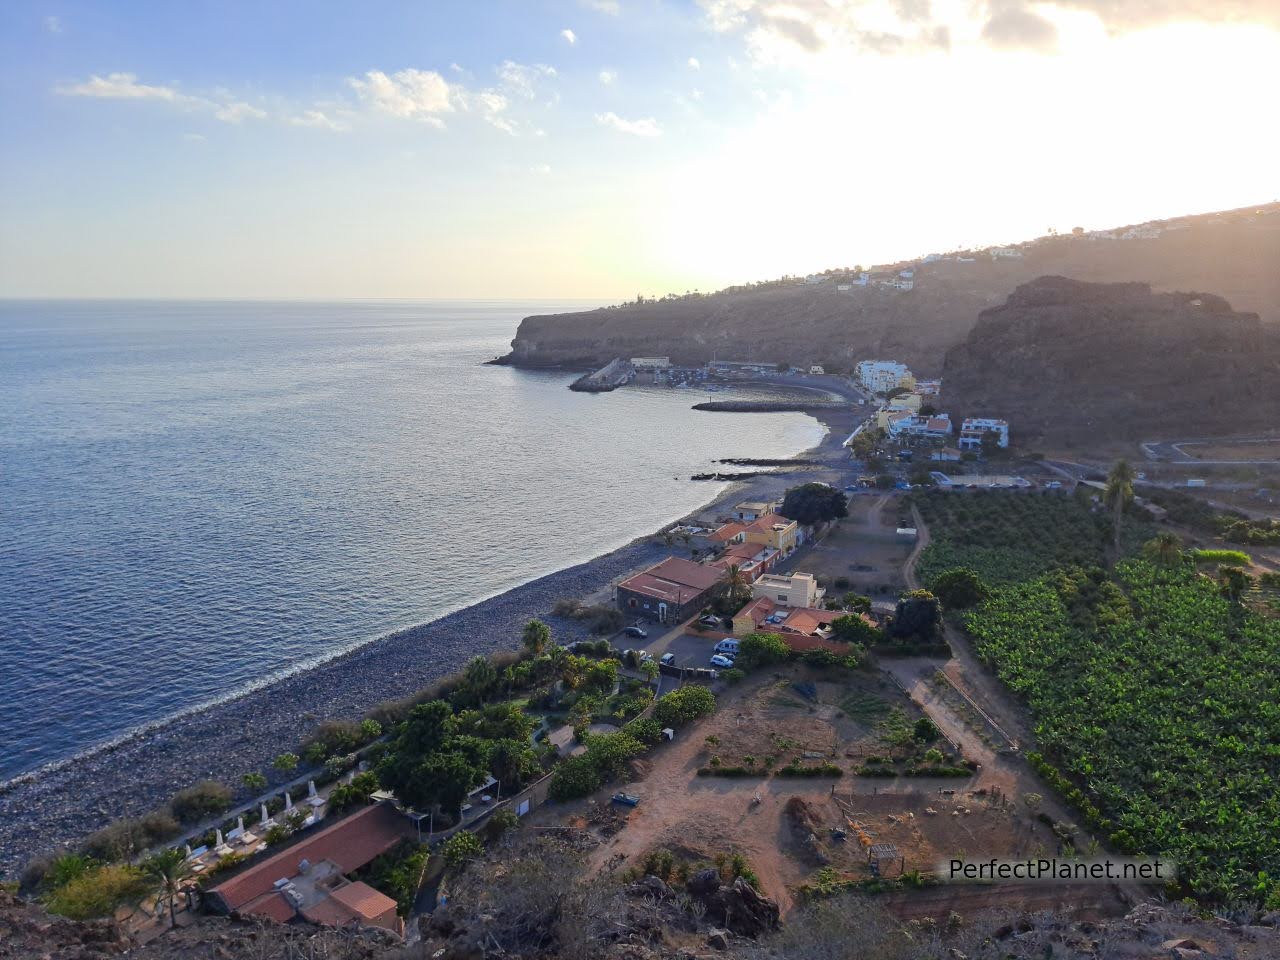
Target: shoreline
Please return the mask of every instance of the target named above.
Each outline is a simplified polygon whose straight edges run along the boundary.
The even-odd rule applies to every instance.
[[[30,858],[72,844],[119,817],[140,815],[163,805],[177,791],[200,779],[219,780],[247,799],[239,778],[246,772],[261,770],[273,785],[290,779],[268,767],[277,754],[292,750],[324,719],[358,719],[378,703],[410,695],[459,668],[472,656],[516,648],[522,625],[533,616],[547,619],[559,643],[586,637],[587,626],[549,614],[556,599],[587,597],[620,578],[670,555],[672,550],[653,540],[656,530],[580,563],[553,571],[430,621],[362,642],[323,661],[301,667],[229,698],[127,732],[114,740],[15,777],[0,787],[0,876],[12,880]],[[749,496],[772,494],[830,470],[824,460],[840,453],[839,410],[810,412],[827,431],[816,445],[790,459],[816,461],[793,469],[785,466],[730,485],[684,517],[703,515]],[[658,531],[684,518],[676,516]]]

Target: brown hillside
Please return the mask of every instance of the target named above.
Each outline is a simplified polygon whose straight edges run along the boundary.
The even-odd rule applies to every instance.
[[[1045,237],[1020,246],[1021,259],[995,259],[983,252],[968,254],[974,262],[951,260],[892,265],[885,270],[915,269],[915,289],[907,291],[854,287],[851,292],[838,293],[833,282],[811,285],[786,281],[576,313],[527,317],[521,324],[508,359],[516,365],[586,367],[601,364],[616,356],[667,355],[679,362],[702,362],[713,357],[820,364],[844,370],[861,358],[884,357],[906,361],[925,375],[939,373],[946,350],[964,340],[980,311],[1003,302],[1014,288],[1043,275],[1061,275],[1094,282],[1140,281],[1162,291],[1213,290],[1242,310],[1258,313],[1264,322],[1280,324],[1280,203],[1266,206],[1163,222],[1155,239],[1096,239],[1067,236]]]
[[[1135,440],[1272,431],[1280,424],[1280,327],[1261,325],[1256,314],[1237,312],[1222,297],[1200,293],[1154,293],[1146,283],[1092,284],[1061,277],[1043,277],[1017,288],[1004,305],[983,311],[967,339],[947,352],[943,373],[946,404],[967,416],[1001,416],[1021,438],[1073,445],[1112,440]]]

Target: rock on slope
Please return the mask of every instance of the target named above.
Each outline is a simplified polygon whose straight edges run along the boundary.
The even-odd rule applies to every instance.
[[[1021,438],[1072,445],[1095,442],[1247,433],[1274,430],[1280,423],[1280,330],[1262,325],[1257,315],[1237,312],[1221,297],[1203,293],[1154,293],[1146,283],[1093,284],[1060,277],[1043,277],[1017,288],[1004,305],[983,311],[967,339],[947,352],[943,372],[946,405],[962,416],[1003,416]]]

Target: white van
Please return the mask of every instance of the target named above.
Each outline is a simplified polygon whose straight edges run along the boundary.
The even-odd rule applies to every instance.
[[[739,647],[739,640],[730,638],[726,638],[718,642],[714,647],[714,651],[719,654],[729,654],[734,656],[738,653]]]

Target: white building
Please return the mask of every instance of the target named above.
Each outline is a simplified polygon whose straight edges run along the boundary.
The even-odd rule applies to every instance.
[[[666,369],[671,365],[669,357],[635,357],[630,360],[631,365],[638,370],[644,369],[655,370]]]
[[[824,375],[825,373],[824,367],[820,365],[811,365],[808,372],[812,375]]]
[[[812,574],[804,573],[794,573],[788,576],[766,573],[759,577],[751,586],[753,598],[765,597],[777,604],[793,608],[815,608],[825,595],[825,590],[817,585],[816,580]]]
[[[957,442],[960,449],[965,450],[972,450],[981,449],[982,438],[988,431],[996,433],[999,437],[998,446],[1007,449],[1009,441],[1009,430],[1007,422],[1001,419],[983,418],[965,418],[962,423],[960,435]]]
[[[809,284],[820,284],[829,279],[824,275],[813,274],[815,275],[809,275],[804,278],[804,283]]]
[[[932,416],[914,416],[891,419],[886,429],[892,438],[912,436],[941,440],[951,435],[952,425],[949,415],[944,413]]]
[[[907,365],[894,361],[868,360],[859,363],[857,367],[857,377],[864,387],[876,393],[885,393],[904,385],[904,381],[915,382]]]
[[[1023,253],[1015,248],[1009,247],[993,248],[990,252],[992,259],[1019,259],[1023,258]]]
[[[942,380],[917,380],[915,391],[923,397],[936,397],[941,393]]]

